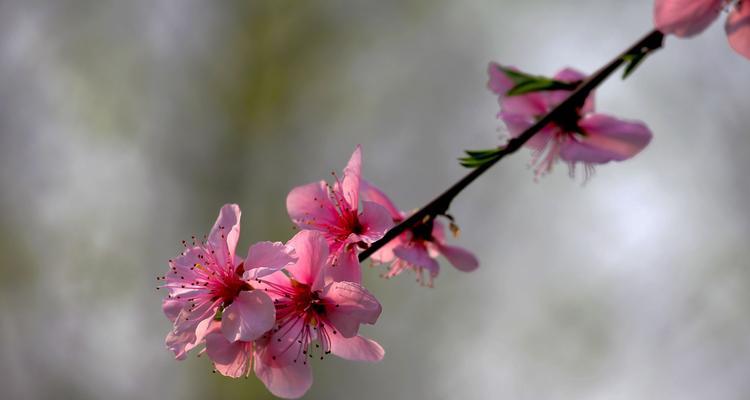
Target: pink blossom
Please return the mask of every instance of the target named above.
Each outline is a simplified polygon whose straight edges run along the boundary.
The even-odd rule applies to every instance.
[[[357,283],[361,281],[361,274],[357,257],[357,249],[366,247],[383,236],[392,223],[388,212],[376,203],[363,201],[361,210],[359,206],[359,200],[361,165],[361,147],[357,146],[343,172],[343,179],[337,180],[332,187],[323,180],[294,188],[288,195],[286,201],[288,213],[293,222],[301,228],[321,231],[329,244],[333,269],[330,273],[338,279]]]
[[[308,359],[316,356],[322,358],[331,353],[348,360],[365,361],[380,361],[385,353],[378,343],[358,335],[359,324],[375,324],[381,312],[381,306],[377,299],[358,283],[332,279],[329,273],[331,269],[326,267],[330,261],[328,243],[320,232],[306,230],[300,232],[288,242],[295,248],[299,258],[297,262],[286,268],[286,273],[277,273],[257,279],[257,286],[270,295],[276,307],[276,325],[270,334],[256,341],[255,365],[254,369],[256,374],[272,393],[280,397],[291,398],[301,397],[313,383]]]
[[[456,269],[466,272],[474,271],[478,266],[478,261],[474,255],[461,247],[448,245],[445,242],[445,228],[441,222],[434,219],[427,223],[421,223],[408,230],[373,254],[371,258],[378,263],[392,263],[385,277],[390,278],[398,275],[405,270],[412,270],[416,272],[418,282],[431,287],[439,272],[439,265],[435,258],[442,254]],[[393,220],[397,224],[407,217],[406,213],[400,211],[386,194],[371,183],[363,180],[361,193],[363,198],[381,205],[388,210]],[[425,271],[428,275],[425,280]]]
[[[550,123],[528,141],[525,145],[533,150],[532,164],[537,177],[549,172],[559,158],[568,164],[572,176],[577,163],[583,163],[587,177],[591,175],[595,164],[626,160],[636,155],[650,142],[652,134],[645,124],[635,121],[622,120],[606,115],[594,113],[594,101],[592,92],[578,112],[566,120]],[[517,96],[505,95],[514,85],[513,81],[505,74],[497,63],[490,63],[488,70],[489,75],[488,88],[499,96],[500,111],[498,115],[505,123],[512,137],[518,136],[564,100],[571,92],[562,90],[533,92]],[[583,74],[572,69],[564,69],[556,74],[554,79],[565,82],[576,82],[586,78]]]
[[[725,30],[731,47],[739,54],[750,59],[750,2],[739,0],[656,0],[654,8],[654,24],[661,32],[681,37],[689,37],[700,33],[716,20],[723,9],[729,9],[729,15],[725,24]]]
[[[222,207],[218,218],[205,242],[195,241],[189,246],[185,241],[186,250],[178,257],[169,261],[170,271],[163,277],[156,278],[165,282],[161,287],[167,289],[168,295],[163,301],[163,311],[173,324],[173,328],[166,338],[167,347],[173,351],[178,359],[183,359],[188,351],[202,343],[211,329],[211,321],[221,311],[220,331],[229,342],[254,340],[273,327],[275,316],[275,309],[269,295],[255,289],[247,280],[271,274],[295,260],[293,249],[281,243],[261,242],[250,247],[247,258],[244,262],[235,252],[240,230],[240,208],[232,203]]]

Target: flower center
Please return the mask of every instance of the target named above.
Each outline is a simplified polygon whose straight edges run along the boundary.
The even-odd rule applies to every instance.
[[[290,286],[280,285],[264,281],[269,287],[270,291],[280,296],[274,301],[277,315],[277,326],[274,330],[275,340],[280,343],[288,340],[288,345],[272,356],[275,357],[292,350],[295,356],[293,361],[307,364],[307,357],[313,357],[311,350],[312,346],[320,351],[320,358],[324,359],[323,355],[330,353],[331,336],[338,332],[331,326],[326,315],[326,306],[331,304],[326,304],[326,300],[321,298],[321,291],[312,291],[310,286],[299,282],[290,277]]]

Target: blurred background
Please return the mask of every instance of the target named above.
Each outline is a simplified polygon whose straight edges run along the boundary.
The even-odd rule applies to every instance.
[[[492,147],[504,133],[495,99],[485,87],[487,62],[494,60],[545,75],[569,65],[590,73],[650,29],[652,1],[417,1],[160,1],[0,0],[0,355],[0,396],[4,399],[271,398],[257,378],[231,380],[213,374],[205,357],[176,362],[162,342],[171,325],[162,314],[155,279],[181,249],[180,240],[208,232],[222,204],[235,201],[243,209],[241,249],[258,240],[286,240],[293,234],[283,199],[293,186],[323,178],[343,167],[356,144],[364,145],[364,175],[387,191],[404,210],[419,207],[467,172],[456,161],[462,150]],[[459,197],[451,210],[463,232],[454,242],[474,250],[482,262],[479,271],[464,275],[445,263],[433,289],[419,287],[410,274],[385,282],[376,269],[366,271],[366,283],[385,307],[378,324],[364,331],[386,347],[386,360],[374,366],[331,359],[314,364],[315,383],[307,398],[528,399],[745,399],[750,397],[750,274],[748,236],[750,225],[750,131],[750,62],[730,51],[720,22],[703,34],[692,40],[671,39],[625,83],[615,76],[596,92],[600,111],[647,122],[656,135],[649,148],[629,162],[600,166],[588,185],[569,178],[564,164],[535,184],[526,150],[501,163]]]

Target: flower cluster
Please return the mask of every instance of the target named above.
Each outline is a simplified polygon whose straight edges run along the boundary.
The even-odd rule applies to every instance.
[[[376,362],[383,358],[384,350],[378,343],[359,334],[360,324],[376,324],[381,312],[381,304],[362,284],[358,253],[379,239],[403,216],[380,190],[361,179],[361,148],[357,147],[341,177],[332,184],[321,181],[294,188],[287,197],[288,214],[302,230],[286,243],[261,242],[251,245],[244,259],[236,254],[240,230],[240,208],[233,204],[224,206],[208,236],[203,240],[182,241],[186,249],[169,263],[169,273],[157,278],[167,292],[162,309],[174,326],[165,339],[177,359],[184,359],[190,350],[199,346],[212,362],[216,371],[228,377],[248,376],[252,371],[274,395],[285,398],[297,398],[305,394],[313,382],[309,359],[324,359],[329,353],[348,360]],[[407,268],[430,271],[430,285],[437,272],[436,254],[441,253],[457,268],[468,271],[478,267],[477,259],[465,250],[445,244],[442,229],[437,222],[426,227],[414,228],[375,254],[379,263],[394,261],[388,276],[393,276]]]
[[[465,178],[414,215],[403,211],[380,189],[361,177],[362,155],[358,145],[340,177],[335,174],[333,184],[322,180],[293,188],[285,200],[290,219],[302,230],[286,243],[262,242],[251,245],[244,259],[235,253],[240,233],[240,208],[233,204],[224,205],[210,233],[202,240],[183,241],[184,251],[169,263],[169,272],[157,278],[167,293],[161,307],[173,326],[165,341],[178,360],[197,347],[210,358],[216,371],[228,377],[248,376],[252,371],[275,396],[298,399],[312,387],[311,359],[335,355],[346,360],[376,362],[385,356],[380,344],[359,334],[360,325],[376,323],[382,310],[379,301],[363,286],[360,263],[361,251],[366,250],[375,263],[389,266],[383,277],[391,278],[407,270],[413,271],[421,285],[432,286],[439,272],[438,255],[447,259],[457,270],[468,272],[478,268],[478,260],[468,250],[447,244],[444,226],[436,217],[445,214],[452,199],[484,170]],[[627,76],[649,52],[661,46],[665,33],[687,38],[704,30],[725,9],[730,12],[725,26],[732,48],[750,59],[750,5],[747,0],[656,0],[654,10],[655,30],[591,78],[568,67],[550,78],[526,74],[514,68],[490,62],[488,88],[497,95],[501,110],[497,116],[504,121],[515,145],[488,150],[468,152],[465,166],[474,167],[495,161],[524,145],[533,150],[532,166],[537,177],[549,172],[559,159],[567,164],[572,176],[577,165],[583,164],[587,179],[595,165],[632,158],[648,145],[653,135],[645,124],[595,112],[593,89],[622,63],[628,62]],[[391,233],[389,243],[382,239],[395,224],[402,224]]]

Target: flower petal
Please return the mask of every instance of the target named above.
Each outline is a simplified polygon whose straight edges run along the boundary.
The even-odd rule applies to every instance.
[[[188,352],[197,346],[201,344],[207,334],[219,328],[218,325],[212,323],[212,319],[208,318],[200,321],[191,329],[173,329],[167,336],[165,342],[167,348],[174,352],[176,360],[182,360],[186,358]]]
[[[247,275],[249,279],[265,276],[277,271],[297,260],[293,247],[279,242],[273,242],[265,241],[254,244],[248,249],[248,255],[245,261],[245,271],[251,273]]]
[[[250,291],[242,291],[229,306],[225,308],[222,314],[222,331],[227,340],[231,342],[240,341],[251,341],[256,339],[268,331],[272,329],[275,321],[275,308],[272,300],[267,294],[259,290],[254,290]]]
[[[180,312],[186,305],[186,301],[179,300],[166,298],[162,300],[162,309],[164,313],[170,321],[174,323]]]
[[[403,219],[403,215],[388,196],[380,189],[373,184],[366,180],[362,179],[360,183],[360,193],[363,200],[376,203],[385,208],[389,213],[394,221],[398,221]]]
[[[531,119],[536,119],[536,117],[546,114],[549,109],[549,102],[545,93],[541,92],[531,92],[521,95],[507,97],[499,99],[501,111],[499,115],[504,121],[507,116],[514,115],[522,118]]]
[[[187,249],[179,256],[169,262],[170,268],[169,273],[165,274],[165,278],[168,294],[174,297],[179,296],[183,298],[187,298],[191,297],[198,292],[192,285],[186,285],[189,287],[183,288],[186,282],[192,282],[200,278],[199,272],[193,267],[197,264],[205,264],[205,260],[210,260],[213,256],[202,248],[195,246]],[[221,265],[222,270],[226,267]]]
[[[398,247],[394,250],[394,254],[399,258],[405,261],[410,265],[420,267],[428,270],[433,278],[437,276],[439,272],[439,265],[436,260],[431,257],[427,248],[423,245],[412,242],[405,246]]]
[[[489,77],[487,84],[488,89],[499,96],[505,97],[507,92],[512,89],[515,85],[514,81],[507,76],[506,73],[500,68],[508,68],[514,70],[518,69],[514,67],[504,67],[495,62],[490,62],[487,70]]]
[[[692,36],[701,32],[705,29],[717,18],[721,11],[723,0],[656,0],[654,10],[654,24],[657,29],[667,34],[673,34],[679,37],[687,37]]]
[[[404,244],[404,236],[403,234],[398,237],[392,240],[387,243],[377,251],[371,255],[371,259],[377,263],[388,263],[394,260],[395,256],[393,252],[395,248]]]
[[[447,245],[438,243],[437,246],[441,254],[457,269],[466,272],[472,271],[478,268],[479,263],[476,257],[470,252],[460,247]]]
[[[199,327],[203,324],[209,324],[215,314],[218,307],[218,303],[205,302],[194,308],[185,307],[180,311],[175,320],[172,331],[167,336],[165,342],[167,348],[174,352],[177,359],[185,359],[186,353],[198,344],[202,338],[197,335],[200,331]]]
[[[728,16],[725,27],[730,45],[735,51],[746,58],[750,59],[750,2],[745,1],[737,4],[735,9]]]
[[[362,227],[363,231],[360,235],[361,239],[367,243],[372,243],[383,237],[386,232],[393,226],[393,219],[386,208],[376,203],[364,200],[363,205],[362,213],[358,216],[359,222]]]
[[[354,361],[377,362],[383,359],[385,352],[383,348],[375,341],[359,335],[349,338],[345,338],[341,335],[330,335],[331,347],[331,351],[334,355],[347,360]]]
[[[231,267],[235,258],[235,251],[240,233],[240,224],[241,212],[239,206],[235,204],[226,204],[221,209],[218,217],[208,237],[208,244],[211,249],[218,265],[222,267]]]
[[[535,120],[534,114],[522,114],[510,113],[503,110],[498,115],[500,119],[504,122],[511,137],[516,137],[518,136],[527,129],[534,124]],[[535,135],[532,139],[533,139],[537,136]]]
[[[580,121],[579,125],[587,135],[581,139],[571,139],[563,144],[560,153],[561,159],[571,162],[604,163],[611,161],[620,161],[631,158],[641,151],[650,142],[652,135],[647,126],[641,122],[620,120],[616,118],[600,114],[592,114],[585,117]]]
[[[250,361],[253,354],[253,349],[252,342],[240,341],[230,342],[220,333],[212,333],[206,336],[206,353],[213,363],[216,370],[220,373],[225,376],[236,378],[249,375]]]
[[[363,287],[357,283],[349,282],[334,282],[326,287],[323,292],[321,298],[326,300],[326,314],[330,322],[343,336],[348,338],[356,335],[360,324],[364,323],[369,324],[374,324],[377,320],[382,310],[381,306],[377,299]]]
[[[340,218],[329,196],[328,189],[324,181],[320,181],[296,187],[290,191],[286,200],[287,212],[294,223],[300,227],[306,229],[325,230],[325,225],[335,225]]]
[[[361,283],[362,277],[361,269],[357,254],[353,247],[348,249],[342,247],[339,252],[335,255],[335,259],[325,269],[325,275],[321,276],[321,280],[317,281],[312,290],[318,290],[328,283],[345,281],[357,283]]]
[[[305,230],[296,234],[287,244],[294,248],[298,258],[296,262],[286,267],[286,271],[290,273],[296,281],[308,285],[313,285],[319,278],[326,263],[328,256],[328,245],[323,235],[319,232]]]
[[[361,171],[362,158],[361,151],[361,146],[357,145],[347,165],[344,169],[341,187],[343,196],[348,203],[351,209],[355,211],[358,209]]]
[[[268,351],[268,347],[258,346],[255,357],[254,370],[256,375],[264,384],[269,391],[274,395],[281,398],[294,399],[301,397],[308,391],[312,384],[313,379],[310,364],[301,362],[293,363],[288,363],[282,362],[278,359],[274,360]]]

